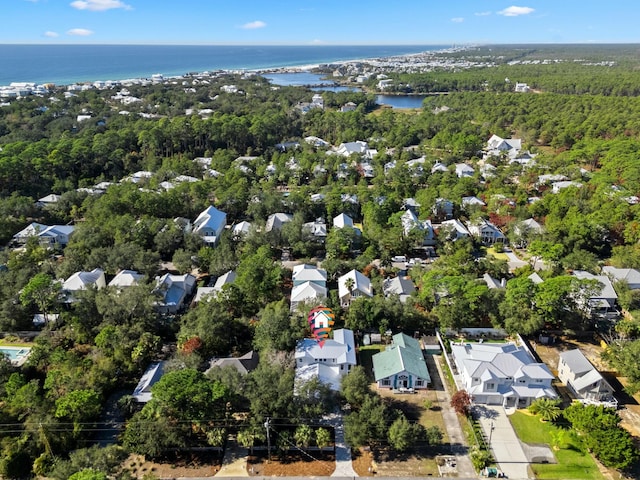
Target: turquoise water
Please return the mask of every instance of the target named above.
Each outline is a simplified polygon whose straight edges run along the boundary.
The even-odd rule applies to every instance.
[[[376,95],[376,103],[383,105],[389,105],[393,108],[405,109],[406,108],[421,108],[423,101],[427,96],[425,95]]]
[[[0,347],[0,352],[6,356],[12,361],[19,360],[25,357],[30,352],[30,348],[24,347],[8,347],[2,346],[4,347]]]
[[[5,45],[0,45],[0,85],[7,85],[12,82],[27,82],[64,84],[101,80],[121,80],[131,78],[148,78],[157,72],[167,76],[174,76],[192,72],[245,69],[249,70],[308,65],[371,58],[376,58],[438,50],[446,47],[430,45],[352,46],[230,46],[124,45]]]

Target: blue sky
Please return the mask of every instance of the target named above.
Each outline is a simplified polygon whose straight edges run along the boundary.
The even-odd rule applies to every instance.
[[[640,30],[637,26],[640,9],[639,0],[612,0],[608,2],[589,0],[509,0],[406,0],[399,2],[375,0],[7,0],[2,0],[3,23],[0,32],[0,43],[236,44],[293,45],[416,44],[487,43],[640,43]]]

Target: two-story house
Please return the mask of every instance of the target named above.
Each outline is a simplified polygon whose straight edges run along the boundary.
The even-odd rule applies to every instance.
[[[373,297],[373,292],[370,280],[361,273],[355,270],[352,270],[338,279],[338,292],[341,306],[344,308],[348,308],[352,300],[359,297]]]
[[[208,206],[196,219],[193,224],[193,233],[202,237],[206,244],[217,244],[219,237],[226,226],[226,214],[212,206]]]
[[[295,381],[296,387],[315,378],[327,385],[334,391],[339,391],[341,378],[348,373],[356,364],[356,351],[353,331],[348,329],[338,329],[333,332],[333,339],[325,340],[322,346],[317,340],[309,338],[302,339],[296,344],[295,357],[296,366]]]
[[[316,267],[312,265],[302,264],[294,267],[292,276],[293,286],[291,293],[291,298],[290,303],[291,307],[291,311],[295,311],[300,303],[314,301],[320,302],[327,297],[327,287],[326,289],[327,274],[325,270]]]
[[[537,398],[556,398],[557,395],[552,386],[554,376],[545,364],[537,362],[527,350],[512,343],[460,343],[451,345],[451,352],[460,380],[461,385],[472,397],[474,403],[479,404],[502,405],[506,407],[526,408]]]
[[[558,369],[558,376],[561,381],[569,387],[580,401],[584,403],[597,405],[601,404],[608,407],[617,407],[618,402],[613,395],[614,389],[602,376],[594,366],[589,361],[579,349],[575,349],[562,352],[559,356]]]

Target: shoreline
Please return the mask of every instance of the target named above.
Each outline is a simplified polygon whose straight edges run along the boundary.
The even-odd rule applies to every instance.
[[[153,81],[153,75],[161,75],[164,80],[219,73],[229,74],[238,73],[249,73],[256,74],[309,72],[323,65],[331,65],[342,66],[363,63],[396,62],[409,61],[417,57],[430,55],[448,50],[445,46],[435,46],[424,45],[425,50],[418,52],[385,56],[377,56],[341,59],[324,62],[304,63],[293,65],[279,65],[249,68],[222,68],[186,71],[179,73],[170,70],[166,75],[157,69],[155,73],[132,75],[116,75],[105,78],[93,77],[81,80],[72,81],[67,79],[61,81],[49,80],[44,81],[22,80],[12,80],[6,85],[0,83],[0,89],[9,87],[13,84],[26,84],[39,86],[48,85],[55,85],[55,87],[66,87],[72,85],[86,85],[98,82],[117,83],[136,81]]]

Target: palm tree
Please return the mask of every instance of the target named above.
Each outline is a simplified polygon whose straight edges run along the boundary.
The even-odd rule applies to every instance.
[[[532,403],[529,407],[529,409],[534,415],[539,415],[542,421],[554,421],[560,416],[561,412],[559,405],[560,404],[559,400],[552,399],[548,398],[540,398]]]

